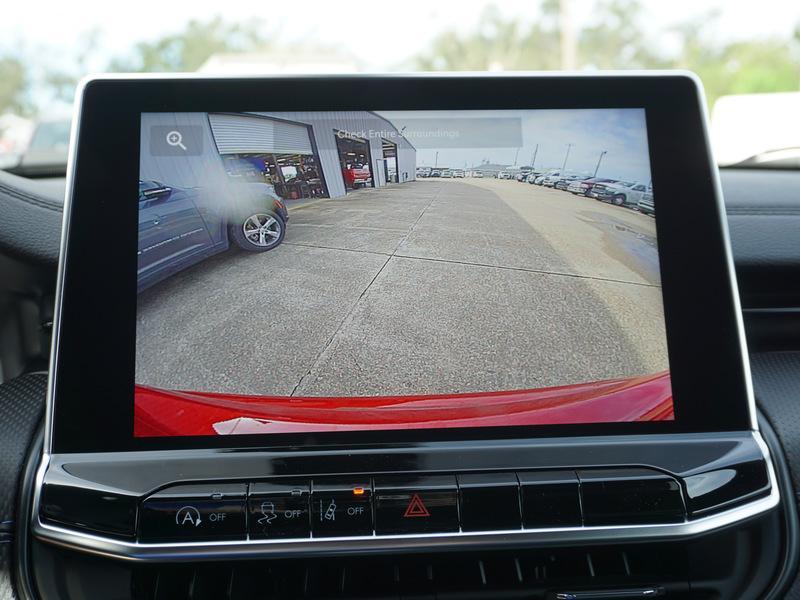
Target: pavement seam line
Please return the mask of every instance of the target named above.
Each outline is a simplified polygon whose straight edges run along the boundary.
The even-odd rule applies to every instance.
[[[383,271],[389,262],[395,255],[395,253],[405,239],[413,232],[414,228],[428,209],[438,197],[441,190],[441,189],[422,210],[417,218],[411,226],[408,232],[401,240],[390,255],[387,256],[386,259],[367,285],[362,291],[345,315],[341,322],[325,344],[305,373],[299,380],[290,393],[290,397],[294,397],[299,388],[320,362],[339,333],[351,320],[356,309],[375,281]]]
[[[292,390],[289,396],[293,397],[302,384],[317,366],[325,355],[328,349],[332,344],[339,332],[350,322],[353,315],[361,300],[366,294],[378,276],[382,273],[393,256],[387,256],[380,268],[354,302],[336,329],[331,335],[306,372],[299,380]]]
[[[431,199],[429,203],[424,207],[417,218],[406,233],[400,240],[392,252],[390,256],[396,256],[398,250],[413,233],[416,227],[426,212],[439,197],[441,194],[442,187],[440,186],[435,195]]]
[[[524,272],[563,277],[592,280],[605,282],[656,288],[661,289],[661,285],[609,278],[571,273],[519,267],[513,267],[483,263],[436,258],[415,256],[398,254],[393,254],[392,257],[418,260],[481,267]]]

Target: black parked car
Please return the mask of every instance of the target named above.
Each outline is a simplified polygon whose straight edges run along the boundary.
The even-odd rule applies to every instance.
[[[265,252],[277,246],[284,240],[288,210],[270,185],[258,183],[233,183],[220,189],[172,187],[157,181],[139,181],[139,202],[138,291],[142,290],[212,255],[227,250],[232,242],[241,249],[252,252]]]

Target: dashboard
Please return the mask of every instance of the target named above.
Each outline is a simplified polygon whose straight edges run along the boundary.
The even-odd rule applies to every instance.
[[[782,501],[789,475],[770,425],[758,422],[724,210],[707,140],[699,84],[689,75],[491,77],[502,103],[480,77],[380,77],[358,80],[364,96],[353,101],[348,78],[250,80],[98,79],[84,84],[68,185],[43,454],[28,461],[29,540],[22,567],[46,597],[87,597],[122,588],[134,598],[257,597],[253,574],[266,567],[275,597],[403,597],[422,591],[492,597],[510,592],[550,598],[693,597],[758,597],[789,555],[784,539],[791,523]],[[749,332],[777,318],[765,297],[745,312]],[[500,167],[484,156],[531,154],[527,168]],[[256,101],[267,89],[298,100],[292,106]],[[453,587],[442,559],[463,565],[463,585]],[[705,571],[692,561],[712,549],[718,556],[717,571]],[[757,556],[765,564],[749,579],[734,566]],[[71,588],[58,583],[64,568],[80,574]],[[109,203],[111,178],[129,184]]]

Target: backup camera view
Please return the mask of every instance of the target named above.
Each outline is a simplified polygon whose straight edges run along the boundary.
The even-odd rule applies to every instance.
[[[642,109],[579,110],[266,112],[260,113],[145,113],[141,122],[135,418],[135,436],[193,436],[623,422],[673,419],[645,117]]]

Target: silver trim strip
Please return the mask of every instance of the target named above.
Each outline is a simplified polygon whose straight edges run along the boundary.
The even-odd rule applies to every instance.
[[[152,562],[307,555],[342,554],[372,551],[437,550],[472,549],[481,546],[510,546],[524,544],[551,545],[555,544],[654,540],[687,538],[730,526],[769,511],[780,503],[780,493],[768,448],[758,432],[753,432],[753,436],[765,456],[771,490],[769,495],[719,513],[680,523],[507,530],[500,531],[345,537],[261,540],[170,543],[142,543],[109,538],[43,522],[39,518],[39,497],[43,478],[50,458],[44,457],[37,474],[31,526],[34,536],[40,540],[63,547],[102,556],[131,561]]]

